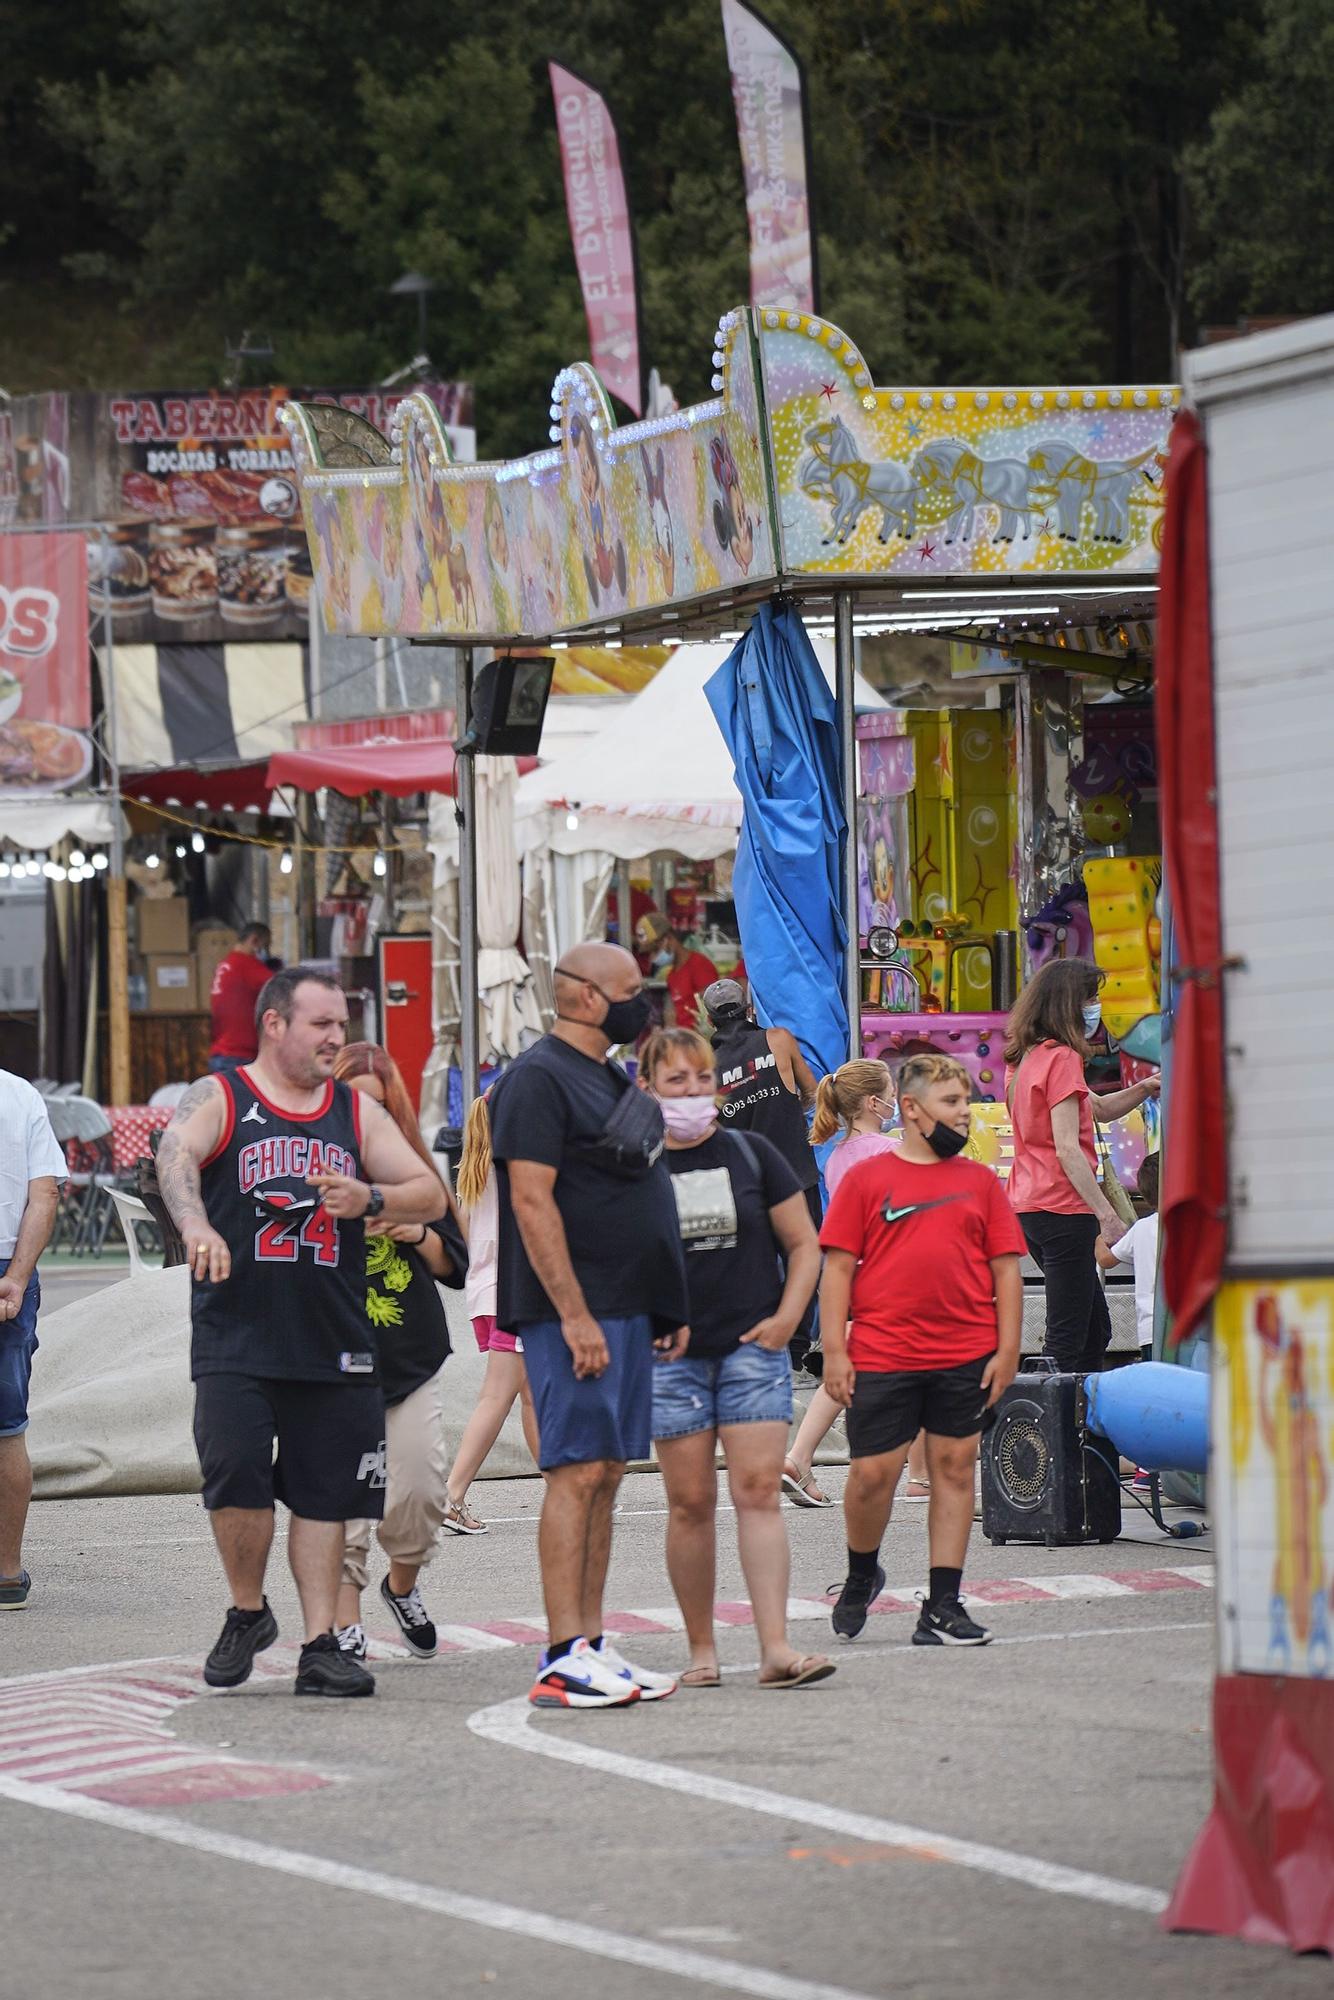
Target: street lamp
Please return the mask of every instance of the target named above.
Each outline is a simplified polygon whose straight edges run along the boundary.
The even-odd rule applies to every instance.
[[[399,277],[389,288],[390,295],[417,298],[419,341],[423,356],[426,350],[427,328],[427,297],[435,288],[434,282],[420,272],[408,271]]]

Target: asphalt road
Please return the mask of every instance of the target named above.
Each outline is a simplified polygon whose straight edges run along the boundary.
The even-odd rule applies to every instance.
[[[913,1650],[907,1607],[873,1618],[826,1685],[780,1697],[755,1689],[753,1635],[740,1623],[723,1631],[724,1686],[617,1713],[535,1716],[523,1703],[536,1652],[525,1636],[540,1606],[532,1535],[540,1488],[534,1480],[478,1488],[491,1533],[446,1544],[427,1576],[427,1601],[455,1648],[428,1664],[382,1655],[376,1699],[345,1705],[290,1698],[296,1600],[284,1566],[271,1579],[284,1640],[245,1690],[210,1697],[197,1676],[225,1602],[202,1511],[190,1498],[48,1503],[33,1510],[28,1556],[36,1581],[29,1610],[0,1620],[0,1805],[7,1915],[0,1993],[56,2000],[204,2000],[239,1984],[275,1995],[357,1996],[381,1988],[573,2000],[741,1992],[782,2000],[951,1995],[1230,1996],[1327,1992],[1328,1967],[1249,1947],[1165,1936],[1155,1916],[1208,1805],[1212,1593],[1207,1542],[1137,1541],[1092,1550],[976,1549],[970,1579],[1003,1599],[984,1611],[999,1641],[980,1653]],[[610,1603],[649,1627],[621,1643],[654,1666],[676,1664],[682,1642],[664,1624],[661,1483],[648,1475],[628,1482],[617,1532]],[[817,1599],[841,1571],[840,1516],[790,1511],[794,1598]],[[920,1585],[925,1555],[922,1508],[909,1508],[886,1544],[891,1587]],[[741,1598],[730,1513],[722,1515],[721,1599]],[[832,1642],[812,1611],[793,1631],[808,1647]]]

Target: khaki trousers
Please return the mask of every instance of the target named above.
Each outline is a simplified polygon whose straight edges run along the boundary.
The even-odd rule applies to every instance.
[[[441,1371],[386,1411],[387,1478],[384,1517],[378,1524],[366,1519],[348,1521],[346,1526],[342,1580],[363,1592],[367,1586],[372,1525],[389,1560],[419,1567],[431,1562],[447,1503],[447,1459],[442,1423]]]

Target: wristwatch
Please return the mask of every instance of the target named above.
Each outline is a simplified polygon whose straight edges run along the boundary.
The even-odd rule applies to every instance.
[[[384,1207],[384,1195],[379,1186],[372,1184],[369,1191],[369,1196],[365,1213],[368,1218],[377,1218],[382,1214]]]

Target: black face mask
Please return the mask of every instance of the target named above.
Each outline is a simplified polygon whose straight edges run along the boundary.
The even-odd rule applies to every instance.
[[[613,1046],[633,1044],[649,1023],[653,1012],[650,996],[642,991],[627,999],[610,999],[600,987],[594,987],[607,1001],[607,1010],[602,1022],[597,1025]]]
[[[966,1131],[961,1133],[937,1120],[931,1132],[922,1135],[933,1152],[942,1160],[952,1159],[962,1152],[968,1143],[970,1133]]]

